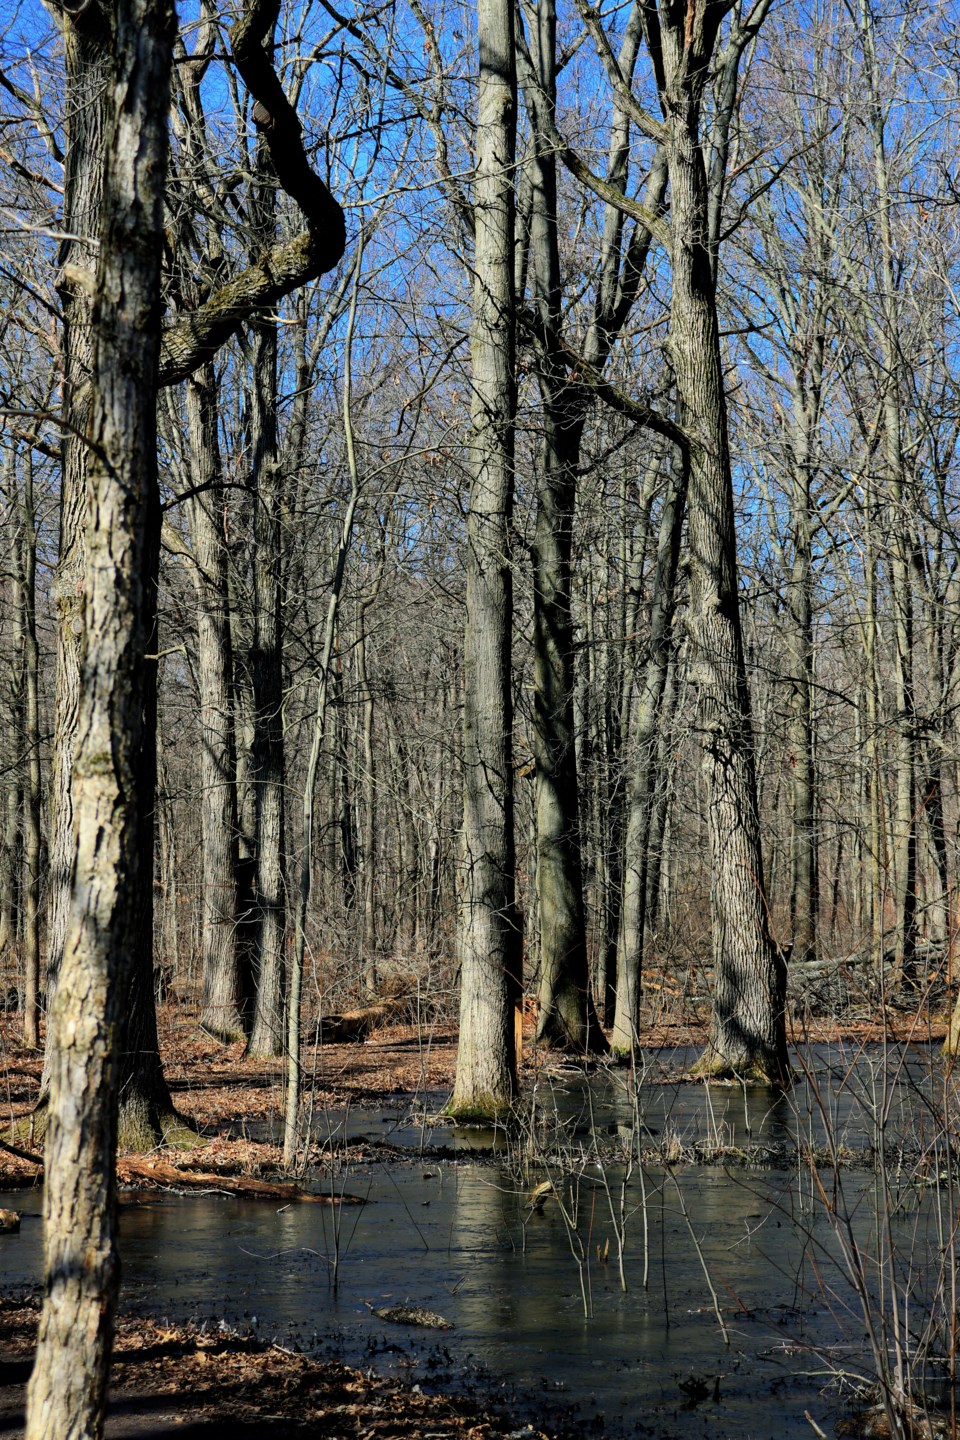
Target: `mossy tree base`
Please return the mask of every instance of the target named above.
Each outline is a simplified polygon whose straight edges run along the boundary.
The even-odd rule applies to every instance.
[[[790,1068],[779,1055],[760,1052],[743,1052],[732,1057],[721,1053],[709,1045],[703,1054],[691,1069],[690,1074],[697,1079],[731,1080],[764,1085],[778,1089],[788,1089],[792,1083]]]
[[[469,1103],[457,1103],[455,1096],[441,1113],[456,1123],[482,1125],[503,1125],[509,1121],[513,1114],[513,1108],[511,1104],[500,1101],[491,1096],[474,1097]]]
[[[121,1104],[118,1120],[118,1152],[141,1154],[154,1150],[159,1146],[187,1149],[199,1148],[208,1143],[198,1134],[195,1124],[178,1113],[169,1102],[158,1104],[139,1096]]]
[[[247,1040],[247,1032],[239,1012],[235,1017],[229,1017],[225,1018],[221,1015],[215,1019],[210,1016],[201,1016],[199,1027],[204,1034],[217,1043],[227,1046]]]
[[[118,1148],[120,1152],[147,1153],[161,1146],[182,1149],[192,1149],[204,1146],[207,1142],[198,1132],[195,1124],[175,1110],[171,1101],[151,1102],[141,1095],[121,1105],[118,1120]],[[34,1149],[43,1145],[48,1125],[48,1103],[45,1095],[40,1099],[32,1112],[16,1121],[7,1132],[12,1143]]]

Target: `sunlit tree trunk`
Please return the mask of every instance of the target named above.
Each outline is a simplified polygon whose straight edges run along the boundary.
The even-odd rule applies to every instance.
[[[67,937],[51,1017],[49,1125],[45,1152],[44,1239],[45,1295],[27,1410],[27,1440],[75,1440],[101,1436],[118,1276],[115,1225],[115,1164],[121,1015],[136,977],[130,975],[141,939],[138,912],[143,891],[152,891],[152,873],[144,871],[142,839],[154,796],[143,791],[143,755],[153,738],[146,734],[152,625],[150,532],[158,502],[156,460],[156,395],[159,337],[159,273],[173,11],[161,0],[121,0],[111,17],[114,33],[103,41],[110,63],[104,68],[111,119],[107,143],[93,329],[95,339],[90,408],[83,671],[73,790],[77,848]]]
[[[53,745],[51,750],[48,924],[46,989],[49,1004],[55,985],[66,932],[74,856],[74,833],[71,782],[79,703],[85,572],[84,536],[88,450],[85,438],[90,404],[91,362],[90,310],[96,266],[106,129],[109,122],[110,52],[103,9],[94,2],[62,26],[67,94],[64,187],[64,239],[61,243],[59,291],[64,319],[62,405],[65,422],[63,429],[59,556],[53,591],[57,612],[57,647]]]
[[[470,452],[471,479],[466,562],[467,589],[464,652],[464,805],[458,949],[461,971],[460,1034],[454,1091],[448,1108],[455,1115],[493,1118],[509,1108],[518,1084],[513,1015],[519,996],[521,938],[515,900],[515,878],[511,655],[512,591],[510,532],[513,498],[515,392],[514,177],[516,102],[513,0],[478,0],[479,73],[474,196],[475,237],[472,348],[473,380]]]

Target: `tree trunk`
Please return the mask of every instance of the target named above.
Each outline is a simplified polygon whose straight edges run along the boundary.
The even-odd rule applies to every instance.
[[[255,798],[256,852],[255,943],[256,997],[247,1053],[254,1058],[268,1058],[283,1054],[286,917],[284,859],[284,781],[282,610],[282,473],[277,441],[277,338],[275,321],[262,319],[253,333],[250,402],[250,439],[253,462],[252,484],[254,488],[253,637],[249,658],[253,690],[255,723],[251,762]],[[258,169],[261,188],[255,229],[261,241],[268,244],[275,232],[275,197],[270,163],[261,147]]]
[[[860,20],[875,175],[878,196],[880,292],[879,334],[882,369],[878,382],[882,397],[884,449],[888,500],[886,526],[892,547],[889,561],[894,640],[894,697],[896,736],[896,767],[892,866],[896,974],[901,979],[913,979],[917,934],[917,720],[915,699],[912,572],[915,555],[914,520],[906,486],[901,405],[901,344],[899,332],[897,260],[892,225],[892,202],[886,154],[885,102],[876,68],[874,20],[870,0],[860,0]]]
[[[237,888],[238,830],[233,701],[233,674],[229,595],[228,557],[222,517],[224,494],[219,444],[214,366],[208,365],[187,383],[186,408],[190,442],[190,480],[193,488],[205,487],[189,502],[197,614],[201,746],[202,936],[203,984],[200,1023],[211,1035],[227,1044],[245,1037],[248,987],[239,962]]]
[[[143,793],[143,755],[150,750],[147,653],[152,631],[150,530],[159,506],[156,464],[156,392],[159,340],[159,277],[170,58],[174,16],[163,0],[123,0],[117,10],[105,78],[113,122],[104,150],[104,186],[94,318],[95,351],[90,411],[83,675],[74,779],[77,850],[68,931],[52,1013],[50,1104],[44,1201],[45,1289],[35,1364],[28,1392],[26,1440],[76,1440],[101,1436],[118,1277],[115,1214],[118,1048],[121,1014],[137,978],[131,972],[141,938],[137,908],[153,877],[143,871],[143,835],[154,797]],[[91,23],[89,7],[79,23]]]
[[[63,311],[63,425],[59,555],[53,591],[58,617],[53,745],[51,750],[48,927],[46,993],[50,1006],[64,943],[70,901],[75,844],[71,782],[80,697],[80,674],[86,566],[85,553],[86,473],[89,455],[86,442],[91,386],[91,344],[90,317],[101,204],[103,160],[110,107],[110,53],[103,10],[94,2],[73,22],[63,24],[67,95],[64,188],[64,239],[61,243],[59,292]]]
[[[778,1084],[788,1081],[784,1010],[785,974],[769,933],[760,838],[753,733],[739,610],[734,507],[727,418],[708,218],[708,188],[699,132],[702,92],[723,11],[697,0],[685,14],[664,10],[646,21],[648,40],[661,82],[671,199],[672,271],[670,346],[689,449],[690,626],[699,693],[699,715],[709,810],[712,874],[712,933],[715,988],[710,1039],[698,1066],[700,1073],[749,1075]]]
[[[377,991],[377,972],[375,891],[377,821],[374,733],[375,701],[368,674],[366,617],[372,601],[365,600],[359,607],[359,632],[356,649],[356,659],[362,709],[362,839],[361,846],[363,915],[361,946],[364,990],[372,997]]]
[[[21,934],[22,904],[21,890],[24,872],[21,815],[24,792],[23,777],[24,693],[23,641],[22,512],[18,506],[16,477],[17,449],[12,444],[7,452],[6,468],[7,492],[10,504],[4,560],[6,591],[1,635],[4,651],[2,660],[7,676],[4,713],[0,725],[0,827],[0,957],[16,958]],[[19,966],[12,974],[19,985]]]
[[[544,415],[534,548],[534,738],[537,832],[536,874],[540,940],[540,1011],[537,1039],[577,1050],[607,1050],[590,989],[583,873],[582,829],[574,704],[575,683],[571,556],[581,442],[593,395],[569,373],[572,363],[560,340],[562,286],[557,221],[557,162],[554,142],[556,90],[556,12],[554,0],[538,0],[533,15],[532,71],[523,81],[537,141],[528,162],[531,257],[539,327],[538,378]],[[645,232],[635,236],[623,255],[623,216],[611,205],[605,216],[600,281],[585,350],[588,365],[602,371],[638,293],[650,242]],[[609,149],[609,176],[625,185],[629,153],[629,118],[616,106]],[[632,77],[642,32],[638,5],[631,12],[619,58],[622,75]],[[665,176],[659,156],[652,168],[645,198],[655,211],[662,205]]]
[[[23,513],[21,531],[22,560],[21,567],[23,631],[24,744],[26,749],[26,783],[24,787],[23,847],[24,957],[23,1042],[29,1048],[38,1048],[40,1043],[40,927],[41,795],[39,686],[39,651],[36,620],[36,567],[37,531],[34,501],[32,451],[27,447],[23,460]]]
[[[673,646],[672,632],[681,538],[687,498],[687,467],[683,461],[675,462],[661,518],[648,651],[635,728],[636,759],[630,776],[625,843],[625,868],[622,911],[616,966],[617,989],[612,1048],[623,1056],[632,1054],[636,1045],[649,882],[651,825],[661,760],[660,743],[663,702]]]
[[[579,782],[574,727],[574,638],[571,608],[571,557],[577,469],[585,412],[582,395],[566,384],[566,370],[555,339],[560,323],[561,276],[557,223],[557,170],[554,150],[539,143],[529,161],[531,182],[530,240],[535,296],[541,331],[538,360],[543,430],[538,477],[537,513],[534,546],[534,744],[537,830],[537,889],[540,932],[540,1012],[536,1039],[578,1051],[605,1050],[606,1042],[590,994],[581,855]],[[532,48],[540,87],[554,109],[556,93],[556,13],[553,0],[537,0]]]
[[[464,820],[458,947],[461,970],[460,1034],[454,1091],[448,1108],[453,1115],[494,1118],[509,1109],[518,1086],[513,1013],[520,994],[521,937],[515,899],[512,678],[511,673],[512,583],[510,560],[515,418],[514,163],[516,118],[514,11],[512,0],[478,0],[479,56],[478,117],[476,139],[474,301],[472,341],[471,479],[466,562],[467,584],[464,653]]]
[[[795,468],[793,516],[794,555],[790,578],[789,610],[791,625],[788,633],[787,654],[790,668],[791,702],[789,737],[792,784],[791,881],[790,900],[794,964],[817,959],[817,935],[819,904],[819,875],[813,709],[814,664],[813,631],[813,589],[811,467],[807,456],[802,456]]]

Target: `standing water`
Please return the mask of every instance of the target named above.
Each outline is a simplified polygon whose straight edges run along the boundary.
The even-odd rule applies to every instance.
[[[529,1406],[575,1406],[585,1434],[600,1422],[611,1435],[771,1437],[812,1434],[804,1412],[829,1431],[857,1388],[876,1380],[850,1256],[874,1292],[901,1283],[912,1345],[940,1303],[950,1206],[941,1169],[945,1131],[935,1066],[915,1056],[885,1081],[874,1058],[837,1070],[837,1058],[819,1054],[815,1070],[788,1099],[734,1087],[647,1083],[634,1094],[617,1075],[542,1088],[519,1139],[464,1132],[474,1144],[493,1147],[490,1158],[436,1158],[437,1141],[447,1156],[454,1137],[398,1110],[324,1116],[322,1134],[349,1138],[354,1155],[368,1145],[366,1162],[314,1172],[313,1183],[366,1197],[363,1207],[267,1206],[214,1195],[157,1198],[122,1208],[123,1304],[155,1317],[243,1328],[359,1363],[394,1366],[424,1388],[475,1381],[482,1393],[524,1392]],[[41,1225],[26,1219],[20,1237],[0,1244],[0,1274],[7,1290],[38,1281]],[[444,1332],[403,1328],[372,1313],[391,1306],[420,1307],[442,1315],[453,1327]],[[40,1215],[38,1191],[8,1197],[26,1215]],[[887,1185],[878,1182],[877,1139],[889,1148]],[[934,1172],[922,1157],[939,1143]]]

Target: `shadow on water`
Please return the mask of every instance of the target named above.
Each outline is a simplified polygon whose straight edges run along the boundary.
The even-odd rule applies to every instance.
[[[793,1097],[727,1087],[651,1082],[633,1105],[620,1076],[542,1086],[528,1131],[488,1161],[436,1159],[420,1148],[452,1135],[400,1110],[323,1117],[328,1135],[387,1139],[412,1153],[317,1176],[369,1198],[369,1205],[335,1216],[322,1206],[269,1208],[219,1196],[163,1197],[121,1212],[125,1304],[158,1317],[244,1327],[357,1363],[393,1365],[422,1386],[473,1376],[482,1390],[519,1389],[580,1407],[584,1430],[599,1417],[614,1435],[769,1437],[811,1433],[805,1409],[828,1431],[845,1403],[835,1378],[868,1374],[857,1302],[838,1260],[836,1233],[825,1214],[816,1176],[804,1162],[762,1166],[636,1164],[621,1190],[639,1111],[644,1135],[739,1142],[766,1138],[772,1146],[821,1139],[829,1127],[858,1149],[874,1143],[877,1093],[887,1094],[891,1132],[916,1134],[921,1114],[930,1122],[930,1071],[924,1056],[915,1057],[896,1103],[867,1069],[854,1085],[836,1053],[817,1055]],[[929,1192],[915,1186],[890,1224],[914,1257],[943,1240]],[[40,1270],[40,1226],[26,1224],[19,1238],[0,1246],[0,1275],[7,1288],[34,1282]],[[865,1248],[874,1233],[875,1174],[865,1167],[844,1173],[845,1202]],[[453,1328],[445,1332],[414,1330],[384,1322],[372,1310],[399,1305],[420,1306],[444,1316]],[[560,1195],[531,1208],[530,1186],[547,1176]],[[37,1191],[9,1200],[29,1213],[40,1210]],[[624,1232],[624,1293],[617,1264],[618,1223]],[[473,1142],[490,1146],[494,1136],[473,1131]]]

